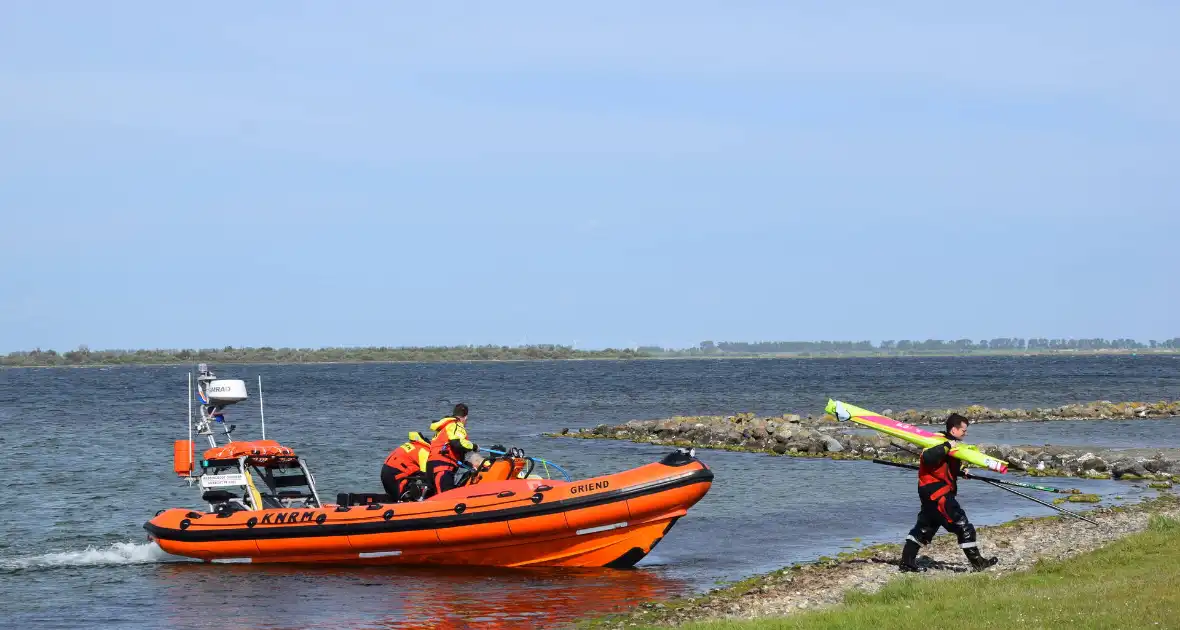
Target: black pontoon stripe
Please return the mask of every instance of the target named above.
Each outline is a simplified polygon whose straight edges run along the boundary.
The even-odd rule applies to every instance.
[[[149,522],[143,528],[158,539],[182,542],[212,542],[254,540],[292,539],[316,537],[377,534],[449,528],[522,519],[614,503],[679,487],[713,481],[714,475],[711,470],[702,468],[688,473],[596,494],[501,510],[473,513],[469,512],[447,516],[346,524],[331,524],[317,525],[310,521],[293,526],[282,524],[278,526],[247,528],[243,525],[231,530],[215,531],[195,531],[191,528],[184,530],[160,527]]]

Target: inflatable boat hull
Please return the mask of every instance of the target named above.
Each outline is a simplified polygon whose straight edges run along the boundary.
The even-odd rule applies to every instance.
[[[709,491],[714,474],[695,457],[669,457],[660,462],[612,475],[571,482],[533,479],[509,480],[458,488],[419,502],[281,510],[240,511],[222,515],[177,509],[163,511],[144,526],[152,540],[168,553],[215,562],[375,564],[434,564],[508,566],[629,567],[650,553],[675,522]]]

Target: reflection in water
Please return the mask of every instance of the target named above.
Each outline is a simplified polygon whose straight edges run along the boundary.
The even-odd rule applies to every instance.
[[[177,563],[157,566],[163,626],[190,626],[202,612],[216,615],[218,628],[291,627],[294,618],[300,627],[337,628],[413,628],[446,627],[513,628],[526,624],[547,628],[588,616],[628,610],[647,600],[672,597],[690,591],[690,584],[647,570],[536,568],[519,569],[436,567],[336,567]],[[286,586],[276,586],[275,579],[286,581]]]

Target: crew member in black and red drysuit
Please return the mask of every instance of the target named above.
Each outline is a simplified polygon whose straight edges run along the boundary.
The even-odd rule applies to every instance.
[[[921,505],[916,524],[907,537],[902,553],[900,571],[921,572],[926,569],[917,565],[917,554],[921,546],[929,544],[941,526],[957,536],[959,545],[974,570],[980,571],[997,564],[997,557],[984,558],[979,551],[976,530],[956,500],[957,480],[961,473],[961,461],[950,454],[967,434],[968,418],[953,412],[946,420],[946,430],[940,433],[948,439],[944,442],[923,450],[920,457],[919,470],[919,494]]]

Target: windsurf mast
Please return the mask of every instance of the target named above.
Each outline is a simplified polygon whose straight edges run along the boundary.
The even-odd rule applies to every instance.
[[[1010,486],[1063,494],[1078,494],[1081,492],[1076,489],[1066,489],[1049,486],[997,479],[978,475],[965,471],[960,474],[964,478],[988,481],[1005,485]],[[878,459],[872,459],[873,463],[915,470],[920,469],[917,465],[886,460]],[[902,449],[907,452],[914,453],[906,449]]]
[[[961,476],[968,479],[978,480],[993,486],[1052,509],[1064,514],[1100,527],[1099,523],[1082,515],[1041,500],[1008,487],[1008,485],[1018,485],[1014,482],[1010,482],[978,476],[964,472]],[[916,466],[874,459],[873,462],[903,468],[919,468]],[[1045,487],[1035,487],[1035,489],[1057,492],[1066,492],[1058,489],[1049,489]]]

